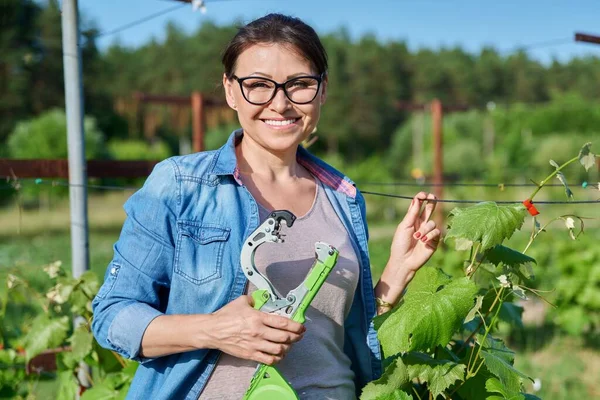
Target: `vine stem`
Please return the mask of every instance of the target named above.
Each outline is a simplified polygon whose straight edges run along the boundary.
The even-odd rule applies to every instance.
[[[465,272],[466,272],[467,277],[471,278],[473,275],[475,271],[473,270],[472,269],[476,259],[478,253],[481,246],[481,242],[477,242],[477,246],[473,252],[473,247],[471,247],[472,252],[471,257],[470,263]]]
[[[473,365],[471,365],[471,358],[470,356],[469,362],[467,368],[467,373],[465,381],[469,379],[470,377],[474,376],[472,373],[477,360],[478,360],[483,344],[482,342],[477,350],[477,352],[473,361]],[[499,312],[501,308],[501,304],[500,304],[491,320],[489,325],[487,326],[483,336],[483,342],[486,339],[491,329],[494,325],[497,319]],[[504,287],[501,287],[497,294],[495,299],[490,308],[490,313],[498,301],[503,302],[500,299],[504,290]],[[471,356],[472,356],[473,352],[472,351]]]
[[[529,200],[532,200],[546,183],[555,176],[564,168],[573,162],[577,161],[579,159],[579,155],[564,163],[553,171],[553,172],[538,184],[538,186],[529,197]]]
[[[548,222],[539,229],[536,233],[532,234],[530,239],[525,248],[522,252],[524,254],[530,247],[539,234],[545,230],[545,228],[549,226],[550,224],[563,218],[563,216],[552,219]]]
[[[111,351],[111,352],[115,357],[117,361],[121,364],[122,368],[125,368],[126,366],[126,365],[122,357],[117,353],[113,351]]]
[[[422,400],[420,396],[416,390],[414,386],[411,387],[416,396],[417,396],[418,400]]]

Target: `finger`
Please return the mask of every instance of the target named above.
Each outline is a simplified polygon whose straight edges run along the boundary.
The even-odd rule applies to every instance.
[[[420,215],[421,217],[421,221],[425,222],[429,221],[431,216],[435,210],[437,204],[437,200],[436,196],[431,193],[428,193],[426,197],[425,204],[422,211]]]
[[[302,333],[307,329],[301,324],[284,317],[271,314],[263,313],[263,323],[269,327],[287,331],[298,334]]]
[[[279,357],[281,357],[289,351],[290,345],[288,344],[275,343],[267,341],[262,341],[256,345],[257,350],[263,353]]]
[[[422,203],[427,197],[427,193],[423,192],[420,192],[416,195],[415,195],[408,209],[407,213],[401,223],[405,226],[411,226],[415,225],[419,215]]]
[[[264,339],[268,340],[272,342],[277,343],[291,344],[297,342],[301,339],[304,335],[291,332],[284,331],[276,329],[269,328],[263,335]]]
[[[253,357],[252,356],[253,360],[263,364],[269,365],[273,365],[279,362],[284,357],[278,357],[273,355],[260,352],[256,352]]]
[[[436,224],[435,222],[430,220],[420,226],[417,232],[414,233],[413,237],[416,239],[420,239],[424,237],[430,232],[436,228]]]
[[[420,238],[422,239],[420,239],[422,242],[435,247],[439,241],[441,235],[441,231],[440,230],[436,228],[431,231],[425,235]]]

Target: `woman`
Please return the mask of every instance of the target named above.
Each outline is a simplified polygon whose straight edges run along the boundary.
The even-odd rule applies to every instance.
[[[373,291],[368,255],[364,200],[350,180],[299,146],[316,128],[327,93],[327,64],[325,51],[314,30],[298,19],[272,13],[241,28],[224,52],[224,85],[227,102],[237,112],[241,127],[220,150],[170,158],[157,165],[142,189],[126,201],[127,216],[103,285],[95,300],[93,329],[99,344],[141,363],[128,396],[135,399],[239,399],[245,393],[257,363],[276,364],[303,399],[353,399],[366,383],[381,375],[380,349],[371,320],[375,314],[387,311],[396,303],[415,273],[436,250],[440,232],[429,218],[435,207],[433,194],[418,193],[394,235],[389,262]],[[263,221],[271,210],[286,209],[298,217],[283,243],[258,248],[255,263],[282,294],[300,284],[314,260],[314,242],[325,241],[340,250],[338,262],[308,311],[305,326],[279,316],[254,310],[249,295],[252,291],[240,267],[240,251],[245,239]]]

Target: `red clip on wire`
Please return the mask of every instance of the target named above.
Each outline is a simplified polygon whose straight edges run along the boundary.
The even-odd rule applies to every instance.
[[[524,206],[525,206],[530,214],[530,215],[535,216],[541,213],[539,213],[539,212],[533,204],[531,200],[530,199],[526,199],[528,200],[523,201]]]

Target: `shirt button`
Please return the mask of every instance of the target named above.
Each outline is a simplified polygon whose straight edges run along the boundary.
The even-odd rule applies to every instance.
[[[118,270],[114,267],[113,267],[110,272],[112,275],[115,275],[117,271]]]

